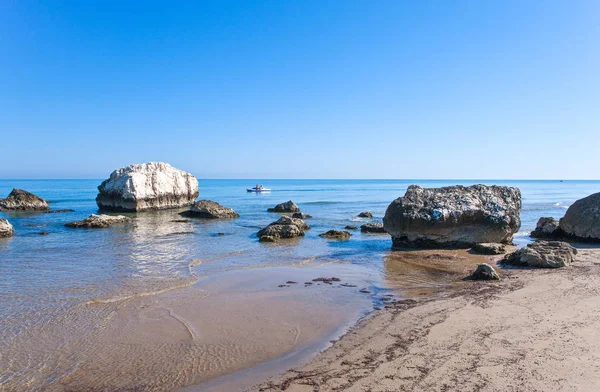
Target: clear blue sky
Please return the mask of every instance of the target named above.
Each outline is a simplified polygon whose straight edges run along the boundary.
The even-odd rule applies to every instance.
[[[1,0],[0,9],[0,178],[102,178],[121,165],[163,160],[203,178],[524,178],[599,179],[600,171],[600,1],[552,0],[486,1],[354,1],[294,0],[276,1],[65,1]]]

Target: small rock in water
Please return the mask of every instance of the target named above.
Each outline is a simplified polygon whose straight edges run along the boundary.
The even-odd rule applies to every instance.
[[[117,216],[105,215],[96,215],[92,214],[91,216],[81,221],[72,222],[65,224],[66,227],[73,228],[105,228],[116,224],[125,223],[131,221],[131,218],[126,217],[121,215]]]
[[[289,201],[277,205],[273,208],[270,208],[266,211],[270,212],[287,213],[295,213],[300,212],[300,209],[293,201],[289,200]]]
[[[342,280],[336,277],[327,278],[325,277],[320,277],[318,278],[313,279],[313,282],[322,282],[328,284],[332,284],[332,282],[337,282]]]
[[[484,263],[477,266],[475,271],[471,274],[470,278],[474,280],[500,280],[499,276],[492,266],[488,264]]]
[[[218,236],[225,236],[225,233],[221,232],[217,233]]]
[[[364,293],[369,294],[372,292],[370,291],[366,288],[364,288],[358,291],[361,293]]]
[[[175,220],[171,220],[172,223],[187,223],[191,221],[187,219],[177,219]]]
[[[208,200],[200,200],[192,205],[189,211],[182,212],[180,215],[190,217],[206,219],[231,219],[238,218],[239,214],[234,211],[233,209],[223,206],[216,202]]]
[[[348,230],[357,230],[358,228],[357,226],[353,225],[349,225],[345,226],[345,229]]]
[[[378,223],[372,222],[374,223],[369,223],[362,225],[361,226],[361,232],[366,233],[387,233],[382,223]]]
[[[286,287],[291,287],[289,285],[281,284],[277,287],[281,288]]]
[[[287,281],[286,284],[297,284],[297,282],[293,281]]]
[[[57,210],[53,210],[45,211],[46,214],[63,213],[74,212],[74,210],[70,209],[59,209]]]
[[[292,214],[291,218],[302,219],[308,219],[313,217],[311,215],[300,212],[299,212]]]
[[[339,285],[342,287],[356,287],[358,286],[346,283],[343,283]]]
[[[559,227],[559,222],[553,218],[549,217],[543,217],[538,220],[536,225],[536,229],[530,233],[530,236],[534,238],[558,238],[565,235]]]
[[[48,232],[44,231],[40,232],[39,231],[39,235],[40,235],[44,236],[50,234]]]
[[[0,218],[0,237],[12,237],[14,234],[14,227],[10,224],[8,220]]]
[[[341,240],[346,240],[350,238],[352,234],[346,231],[334,230],[329,230],[329,231],[319,234],[319,236],[330,239]]]
[[[45,211],[50,210],[50,208],[45,200],[29,192],[14,188],[5,200],[0,198],[0,211]]]
[[[306,282],[304,283],[306,286],[314,284],[311,282]]]
[[[310,226],[300,219],[292,218],[284,216],[257,232],[260,242],[273,242],[280,239],[300,237],[305,235],[304,230],[310,229]]]
[[[358,214],[358,217],[368,218],[372,218],[373,216],[371,212],[367,211],[363,212],[362,212]]]

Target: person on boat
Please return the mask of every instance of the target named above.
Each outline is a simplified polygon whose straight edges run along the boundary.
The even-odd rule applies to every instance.
[[[256,190],[259,190],[259,184],[256,184],[255,187]]]

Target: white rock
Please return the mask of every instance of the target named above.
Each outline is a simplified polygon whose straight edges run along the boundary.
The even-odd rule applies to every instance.
[[[152,162],[145,164],[137,164],[116,170],[98,187],[99,193],[96,199],[98,206],[102,209],[116,211],[134,211],[155,210],[186,207],[192,204],[198,196],[198,180],[191,174],[175,168],[166,163],[158,162]]]
[[[0,219],[0,238],[3,237],[10,237],[14,235],[14,229],[12,225],[5,219]]]

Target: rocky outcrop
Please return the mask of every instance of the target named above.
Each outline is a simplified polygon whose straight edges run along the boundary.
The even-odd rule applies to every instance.
[[[270,212],[285,213],[295,213],[300,212],[300,208],[291,200],[288,201],[277,205],[273,208],[270,208],[266,211]]]
[[[582,199],[578,200],[569,207],[566,212],[564,217],[560,219],[559,227],[568,236],[578,240],[600,242],[600,193],[596,193]]]
[[[564,234],[559,226],[559,222],[553,218],[549,217],[543,217],[538,220],[535,230],[530,233],[530,236],[534,238],[561,238]]]
[[[14,229],[12,225],[10,224],[8,220],[0,218],[0,238],[10,237],[14,235]]]
[[[358,217],[367,218],[372,218],[373,216],[371,212],[367,211],[366,212],[362,212],[358,214]]]
[[[206,219],[228,219],[237,218],[240,216],[233,209],[223,206],[216,202],[208,200],[201,200],[195,203],[194,203],[189,211],[182,212],[180,215],[191,217],[201,218]]]
[[[492,266],[488,264],[484,263],[477,266],[475,271],[471,274],[470,279],[475,280],[499,280],[500,278],[499,276]]]
[[[303,236],[305,235],[305,230],[310,229],[310,226],[303,221],[304,220],[288,217],[283,217],[278,220],[270,224],[266,227],[260,230],[257,234],[260,242],[270,242],[286,238],[293,238]]]
[[[105,215],[96,215],[92,214],[92,215],[85,219],[81,221],[72,222],[65,224],[66,227],[73,228],[105,228],[117,224],[126,223],[132,220],[127,217],[121,215],[117,216]]]
[[[391,234],[394,247],[450,248],[461,247],[470,247],[478,243],[511,243],[513,234],[517,232],[520,226],[521,194],[518,188],[499,186],[476,185],[467,187],[459,186],[426,189],[412,184],[408,189],[404,197],[398,198],[388,206],[383,220],[386,231]]]
[[[373,223],[368,223],[360,226],[361,232],[366,233],[387,233],[382,223],[372,222]]]
[[[101,210],[118,211],[134,211],[157,210],[186,207],[192,204],[198,195],[198,181],[193,175],[173,167],[167,163],[157,162],[132,165],[116,170],[98,187],[99,193],[96,198],[97,205]]]
[[[313,217],[311,215],[300,212],[298,212],[293,214],[292,213],[292,218],[301,219],[308,219]]]
[[[488,255],[497,255],[506,253],[506,248],[504,244],[494,243],[479,243],[471,248],[472,251],[479,254]]]
[[[45,200],[27,191],[15,188],[11,192],[8,197],[4,199],[0,199],[0,211],[46,211],[51,209]]]
[[[346,240],[350,238],[352,234],[347,231],[335,230],[330,230],[326,232],[319,234],[319,236],[330,239],[341,240]]]
[[[577,250],[568,243],[559,241],[538,241],[506,256],[502,261],[505,264],[525,267],[548,268],[560,268],[568,265],[574,260]]]

